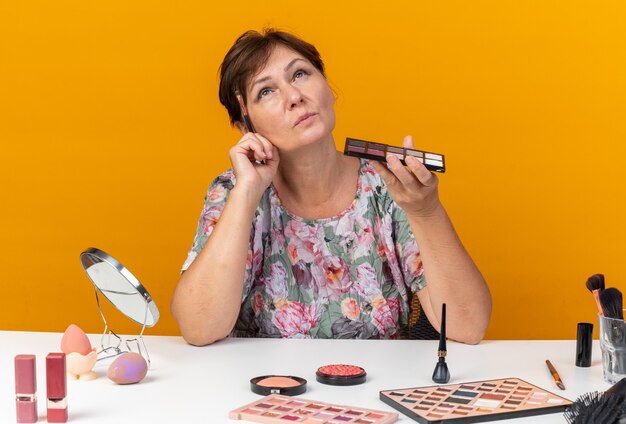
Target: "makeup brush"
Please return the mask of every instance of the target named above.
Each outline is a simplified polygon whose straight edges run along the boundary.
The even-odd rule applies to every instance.
[[[624,319],[623,314],[623,308],[622,293],[618,289],[614,288],[609,288],[602,291],[599,297],[603,312],[605,317],[609,318],[620,319]]]
[[[609,424],[622,424],[626,422],[626,379],[622,379],[604,393],[600,392],[595,392],[587,393],[581,396],[570,406],[565,411],[564,416],[568,423],[573,424],[594,424],[598,423]]]
[[[600,340],[606,340],[610,345],[623,346],[626,342],[626,324],[623,319],[623,311],[622,294],[617,288],[608,288],[600,293],[600,300],[604,314],[604,318],[600,318],[600,332],[601,330]],[[626,357],[624,357],[624,352],[613,347],[612,360],[612,372],[622,375],[626,373]]]
[[[624,409],[624,402],[621,397],[599,392],[591,392],[581,396],[565,411],[564,416],[568,423],[573,424],[616,424],[625,422],[626,418],[626,412]]]
[[[594,297],[598,310],[600,315],[603,316],[603,312],[599,297],[600,294],[605,288],[604,274],[594,274],[587,279],[586,284],[587,289],[591,292]]]
[[[244,123],[248,132],[254,133],[255,131],[248,114],[247,109],[244,102],[241,94],[237,91],[235,93],[236,98],[237,98]]]
[[[444,302],[442,305],[441,324],[440,335],[440,339],[438,351],[438,358],[439,358],[432,376],[433,381],[439,384],[444,384],[449,382],[450,375],[445,359],[447,353],[446,344],[446,305]]]

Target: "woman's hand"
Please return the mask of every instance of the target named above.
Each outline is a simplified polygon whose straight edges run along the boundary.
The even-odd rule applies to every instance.
[[[407,167],[403,166],[399,159],[394,155],[387,155],[387,166],[372,160],[372,165],[384,180],[393,199],[407,214],[416,217],[430,217],[441,205],[438,195],[438,177],[431,172],[415,157],[407,156],[406,161]],[[412,136],[406,136],[403,141],[403,148],[413,148]]]
[[[230,149],[229,154],[230,159],[236,178],[236,185],[240,187],[251,191],[260,196],[271,183],[278,167],[279,159],[278,151],[275,146],[271,144],[269,140],[257,133],[247,132],[242,137],[237,144]]]

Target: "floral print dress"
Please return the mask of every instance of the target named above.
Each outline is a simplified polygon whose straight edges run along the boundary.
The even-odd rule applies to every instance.
[[[315,220],[307,220],[291,214],[282,204],[272,184],[264,193],[253,217],[240,313],[232,335],[240,337],[330,338],[396,338],[401,328],[407,325],[409,311],[407,290],[417,292],[426,285],[419,251],[404,213],[391,198],[381,178],[367,160],[361,160],[356,196],[352,204],[337,216]],[[182,269],[186,270],[200,252],[218,221],[230,191],[236,183],[233,171],[228,170],[216,178],[209,187],[193,244]]]

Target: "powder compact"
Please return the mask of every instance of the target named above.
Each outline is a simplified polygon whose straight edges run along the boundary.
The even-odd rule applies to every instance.
[[[333,364],[329,365],[326,365],[319,368],[316,373],[316,380],[321,383],[325,384],[343,386],[362,384],[366,381],[366,373],[364,369],[358,366],[342,364]]]
[[[279,394],[283,395],[292,396],[300,395],[306,391],[307,380],[300,377],[275,375],[258,376],[250,380],[251,388],[252,392],[261,395]]]

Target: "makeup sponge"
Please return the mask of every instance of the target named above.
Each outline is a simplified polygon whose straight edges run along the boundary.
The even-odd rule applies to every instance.
[[[98,376],[92,370],[97,360],[97,352],[92,347],[88,338],[84,331],[72,323],[66,330],[61,341],[61,351],[66,354],[66,367],[68,378],[76,380],[92,380]]]
[[[127,352],[118,356],[110,365],[107,374],[109,379],[118,384],[131,384],[139,382],[146,376],[148,368],[146,360],[144,359],[142,355],[132,352]]]
[[[61,349],[66,355],[73,352],[79,353],[82,355],[88,355],[92,351],[92,347],[87,336],[83,330],[74,324],[71,324],[66,330],[62,337],[61,344]]]

